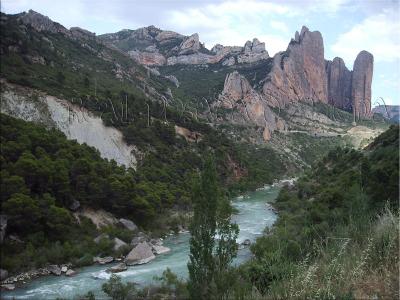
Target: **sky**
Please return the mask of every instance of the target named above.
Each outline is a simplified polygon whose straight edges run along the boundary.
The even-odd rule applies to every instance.
[[[324,39],[325,59],[332,59],[337,56],[343,58],[348,68],[352,69],[355,58],[361,50],[366,50],[374,54],[374,71],[372,89],[372,106],[383,104],[382,97],[386,104],[400,105],[400,0],[243,0],[102,0],[70,0],[66,1],[52,0],[1,0],[1,12],[13,14],[32,9],[51,18],[68,28],[77,26],[99,34],[115,32],[124,29],[132,29],[152,25],[165,30],[171,30],[187,35],[199,32],[200,40],[209,49],[216,44],[243,46],[245,42],[256,37],[266,44],[266,49],[271,56],[280,51],[284,51],[296,30],[300,31],[303,24],[313,31],[317,30],[321,32]]]

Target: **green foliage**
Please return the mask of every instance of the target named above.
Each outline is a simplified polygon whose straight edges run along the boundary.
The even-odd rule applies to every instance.
[[[136,289],[133,283],[124,283],[122,282],[120,277],[114,274],[112,274],[110,278],[107,282],[102,285],[102,289],[104,293],[105,293],[114,300],[126,300],[134,298],[136,291]]]
[[[251,248],[256,258],[241,268],[243,276],[255,286],[259,293],[270,296],[274,293],[280,293],[277,298],[294,297],[280,289],[295,276],[296,272],[300,272],[296,280],[302,280],[301,276],[315,276],[303,274],[316,271],[302,268],[298,266],[305,260],[308,268],[319,268],[314,261],[322,260],[325,265],[327,257],[336,257],[342,246],[341,242],[347,241],[345,247],[350,243],[352,253],[359,253],[355,249],[370,247],[366,238],[370,228],[376,226],[376,217],[388,207],[393,213],[398,211],[398,194],[399,170],[398,153],[399,149],[398,126],[393,126],[381,135],[363,152],[354,150],[337,148],[320,161],[298,181],[295,188],[286,188],[281,191],[274,205],[279,211],[279,218],[271,233],[259,239]],[[390,246],[391,251],[397,249],[391,238],[391,243],[385,242],[377,248],[386,249]],[[373,269],[372,265],[382,261],[383,256],[377,255],[375,260],[370,259],[367,266]],[[307,277],[309,286],[319,280]],[[298,290],[300,297],[311,297]],[[321,272],[318,278],[329,275]],[[343,296],[338,291],[337,296]]]
[[[217,176],[214,164],[211,158],[209,158],[199,181],[194,184],[193,191],[193,199],[194,213],[192,222],[190,228],[191,235],[190,244],[190,260],[188,264],[189,274],[188,289],[192,299],[210,299],[210,297],[220,298],[225,296],[228,292],[227,281],[230,265],[237,252],[236,239],[239,231],[237,225],[230,223],[231,209],[229,202],[222,195],[218,185]],[[220,235],[218,241],[214,240],[216,234]]]

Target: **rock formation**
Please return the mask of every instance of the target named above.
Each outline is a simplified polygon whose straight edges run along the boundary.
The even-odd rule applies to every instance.
[[[32,10],[29,10],[28,13],[22,13],[20,19],[21,20],[23,24],[32,26],[35,30],[39,31],[48,31],[54,33],[62,33],[66,35],[70,35],[70,33],[65,27],[58,23],[54,22],[49,18],[38,13]]]
[[[133,248],[125,258],[125,262],[128,266],[133,265],[144,264],[154,259],[155,259],[155,255],[153,254],[151,245],[150,245],[146,242],[141,242],[143,243],[139,243],[134,249]]]
[[[277,106],[277,101],[279,105],[287,104],[292,101],[307,101],[312,100],[328,103],[327,80],[325,70],[324,50],[323,39],[319,31],[310,32],[307,27],[303,26],[300,34],[296,33],[295,38],[290,43],[286,51],[278,54],[274,58],[273,67],[263,87],[263,92],[269,100],[270,105]]]
[[[351,99],[351,88],[352,72],[347,69],[344,62],[342,58],[335,57],[333,61],[326,61],[326,68],[328,87],[328,103],[338,108],[350,111],[352,107]]]
[[[373,58],[372,54],[366,51],[362,51],[358,54],[354,63],[352,81],[352,94],[353,112],[357,118],[370,116],[371,110],[371,89],[373,70]]]
[[[107,44],[126,52],[135,60],[141,64],[146,65],[157,66],[183,64],[215,64],[220,62],[224,65],[233,65],[237,63],[250,63],[269,58],[268,52],[265,49],[265,44],[255,38],[252,42],[248,41],[244,47],[215,45],[210,51],[205,48],[203,44],[199,41],[199,36],[196,32],[190,36],[184,36],[171,31],[164,31],[153,26],[149,26],[135,30],[124,30],[116,33],[101,35],[99,38]]]
[[[219,106],[232,111],[233,121],[239,123],[246,123],[250,122],[264,128],[263,135],[265,141],[268,141],[271,137],[271,132],[280,128],[283,130],[285,126],[284,121],[279,118],[273,113],[264,97],[259,93],[253,89],[247,79],[236,71],[226,75],[224,88],[218,100],[213,106]],[[238,114],[234,115],[236,111]]]

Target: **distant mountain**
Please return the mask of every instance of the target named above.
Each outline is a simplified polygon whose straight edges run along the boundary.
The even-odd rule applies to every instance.
[[[383,117],[391,121],[391,122],[398,123],[400,122],[400,106],[398,105],[381,105],[374,107],[372,110],[373,113],[381,114]]]

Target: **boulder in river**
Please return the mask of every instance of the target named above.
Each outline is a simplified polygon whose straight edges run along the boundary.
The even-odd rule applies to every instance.
[[[76,271],[72,270],[73,269],[68,269],[66,272],[66,276],[70,276],[69,277],[76,275]]]
[[[15,285],[13,284],[2,284],[1,287],[3,289],[8,290],[10,291],[15,289]]]
[[[159,239],[151,239],[150,242],[152,245],[161,246],[162,246],[162,240],[158,238]]]
[[[170,248],[160,245],[153,245],[152,248],[153,253],[157,255],[158,255],[169,252],[170,250]]]
[[[111,273],[117,273],[122,272],[127,270],[127,265],[124,263],[120,263],[116,265],[107,269],[106,272]]]
[[[152,251],[152,247],[146,242],[141,242],[133,249],[130,252],[126,257],[124,262],[128,265],[134,265],[143,264],[147,263],[152,260],[156,258],[155,257]]]
[[[49,267],[48,265],[48,270],[49,270],[51,274],[58,276],[62,275],[61,274],[61,268],[57,265],[50,265]]]
[[[122,247],[126,246],[127,244],[123,241],[115,237],[113,241],[114,241],[114,248],[113,246],[114,251],[117,251]]]
[[[94,262],[96,262],[102,265],[105,264],[111,263],[114,259],[113,257],[109,256],[105,257],[95,257],[93,258]]]
[[[251,244],[251,240],[249,239],[245,239],[242,243],[242,245],[247,246],[249,246]]]
[[[8,271],[4,269],[0,269],[0,279],[1,281],[5,280],[8,276]]]
[[[120,224],[127,229],[131,231],[135,231],[139,228],[130,220],[121,218],[119,220],[119,224]]]
[[[66,273],[68,269],[68,267],[66,266],[62,266],[61,268],[61,272],[64,273]]]

